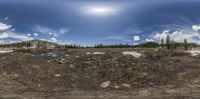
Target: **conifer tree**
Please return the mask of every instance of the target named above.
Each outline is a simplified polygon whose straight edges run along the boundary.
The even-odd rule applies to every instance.
[[[176,49],[176,43],[173,39],[171,42],[171,49]]]
[[[161,42],[161,46],[163,49],[164,45],[164,39],[162,37]]]
[[[188,45],[186,37],[184,40],[184,50],[188,50]]]
[[[171,40],[169,35],[167,35],[166,40],[166,45],[168,50],[170,50],[171,44],[170,46]]]

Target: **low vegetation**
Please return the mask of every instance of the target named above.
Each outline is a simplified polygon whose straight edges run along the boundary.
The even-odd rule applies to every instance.
[[[1,48],[18,49],[13,52],[4,53],[0,55],[0,94],[5,96],[27,97],[25,98],[40,97],[56,97],[55,99],[59,97],[85,98],[87,96],[93,98],[99,98],[103,95],[107,98],[124,96],[143,99],[148,99],[152,96],[159,97],[163,97],[160,99],[171,99],[173,96],[182,99],[183,96],[191,97],[200,95],[199,87],[200,81],[199,73],[200,73],[199,61],[200,57],[200,51],[188,50],[200,46],[193,43],[188,43],[186,38],[183,43],[175,42],[168,35],[166,39],[161,39],[161,43],[153,42],[147,42],[137,45],[120,44],[110,45],[106,45],[100,44],[93,47],[84,47],[76,45],[59,45],[55,43],[41,41],[37,40],[18,43],[0,45]],[[167,98],[163,98],[164,95]]]
[[[61,45],[54,43],[45,41],[35,40],[22,42],[6,44],[0,44],[0,48],[18,49],[62,49],[79,48],[165,48],[169,50],[173,50],[178,49],[186,50],[194,48],[200,47],[200,45],[193,43],[189,43],[185,38],[183,42],[175,42],[173,39],[172,41],[169,35],[164,39],[161,39],[160,43],[156,42],[147,42],[136,45],[124,44],[116,44],[108,45],[98,44],[94,46],[84,46],[73,44]]]

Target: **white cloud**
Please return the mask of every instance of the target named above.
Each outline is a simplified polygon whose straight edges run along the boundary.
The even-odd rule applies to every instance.
[[[15,32],[15,28],[12,28],[12,25],[4,24],[5,23],[0,23],[0,43],[10,43],[22,41],[32,40],[33,38],[28,36],[31,34],[27,34],[17,33]],[[7,18],[3,19],[5,20],[9,19]]]
[[[200,29],[200,25],[193,25],[192,28],[194,31],[199,31]]]
[[[27,36],[31,36],[30,32],[29,34],[28,32]]]
[[[136,34],[144,32],[140,29],[140,28],[135,25],[133,25],[129,27],[125,30],[126,35],[127,34]]]
[[[55,38],[51,38],[52,43],[53,42],[57,42],[58,40]]]
[[[54,34],[50,32],[49,35],[50,35]]]
[[[140,36],[133,36],[133,40],[135,41],[139,41],[140,40]]]
[[[170,30],[164,30],[163,32],[159,33],[159,32],[154,34],[153,37],[154,39],[158,40],[163,39],[167,37],[167,35],[169,35]]]
[[[154,42],[156,40],[147,38],[145,41],[148,42]]]
[[[30,40],[34,39],[30,37],[27,36],[27,35],[12,33],[14,32],[2,32],[4,33],[0,33],[0,39],[4,39],[11,38],[23,41]]]
[[[140,43],[133,43],[133,45],[138,45]]]
[[[12,26],[13,25],[3,24],[5,23],[0,23],[0,30],[3,31],[11,28]]]
[[[8,17],[6,17],[5,16],[4,21],[7,21],[8,19]]]
[[[37,37],[38,35],[38,33],[33,33],[33,35]]]
[[[47,41],[49,40],[43,38],[39,40],[45,41]]]
[[[33,30],[34,31],[40,33],[52,35],[52,36],[57,37],[62,34],[64,34],[70,31],[72,29],[68,28],[62,28],[57,30],[51,29],[47,27],[39,26],[38,25],[34,27]]]
[[[58,31],[62,34],[64,34],[70,31],[72,29],[68,28],[62,28]]]
[[[162,32],[158,32],[156,33],[151,36],[152,38],[153,39],[157,41],[159,41],[163,38],[164,40],[167,36],[168,34],[170,37],[170,38],[177,42],[183,42],[185,38],[186,39],[190,42],[191,42],[200,44],[200,40],[199,36],[200,38],[200,33],[196,32],[191,30],[191,31],[184,30],[180,31],[175,31],[165,30]]]
[[[113,36],[109,36],[102,39],[109,40],[122,40],[126,38],[124,36],[120,36],[114,35]]]

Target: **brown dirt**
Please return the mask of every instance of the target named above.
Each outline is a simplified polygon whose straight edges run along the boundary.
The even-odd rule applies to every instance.
[[[34,98],[36,99],[40,97],[47,98],[109,98],[116,98],[153,99],[199,99],[200,93],[200,61],[198,56],[194,57],[186,53],[174,51],[160,50],[145,50],[141,52],[145,55],[140,58],[136,58],[132,56],[128,55],[124,55],[121,53],[121,49],[116,51],[107,51],[103,49],[101,51],[107,53],[102,55],[92,55],[94,54],[86,55],[85,53],[91,50],[84,50],[78,51],[79,55],[75,57],[66,57],[62,59],[50,59],[38,58],[32,57],[32,54],[28,54],[17,52],[5,54],[0,54],[0,96],[9,98]],[[110,82],[110,84],[103,89],[101,85],[106,82]]]

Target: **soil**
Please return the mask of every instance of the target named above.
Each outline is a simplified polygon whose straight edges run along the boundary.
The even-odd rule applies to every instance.
[[[61,57],[56,57],[52,56],[52,58],[34,57],[36,55],[32,53],[13,52],[13,53],[0,54],[0,97],[4,99],[10,98],[15,99],[39,99],[55,99],[76,98],[80,99],[109,98],[117,99],[115,98],[142,99],[199,99],[200,95],[200,56],[193,56],[187,53],[180,51],[170,51],[163,49],[77,49],[71,50],[66,50],[65,56]],[[121,51],[136,51],[142,53],[140,59],[130,55],[123,55]],[[93,54],[91,53],[96,51],[101,52],[105,52],[105,54]],[[73,55],[67,55],[67,53],[76,53]],[[90,52],[91,54],[85,54]]]

